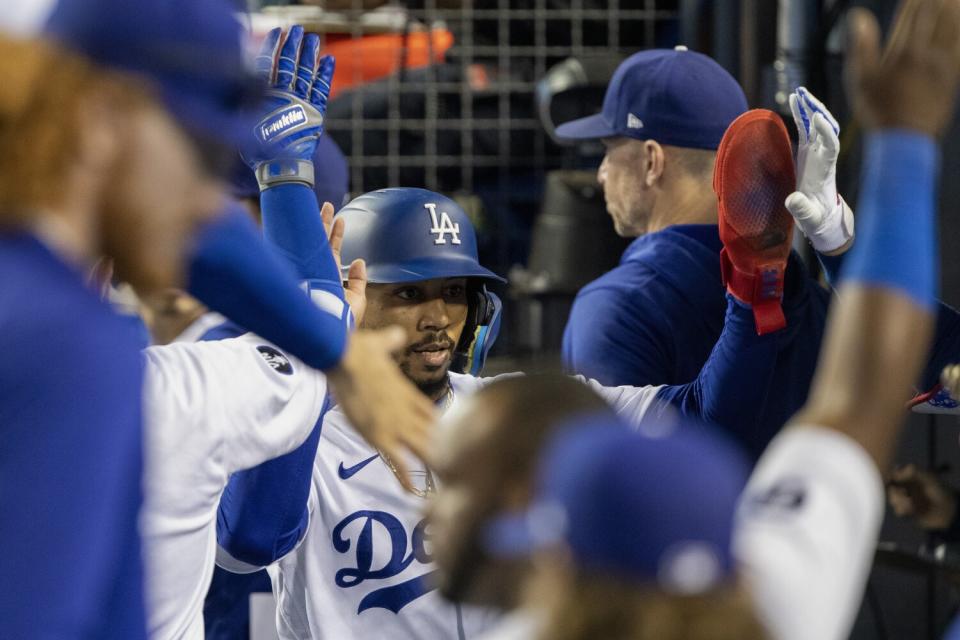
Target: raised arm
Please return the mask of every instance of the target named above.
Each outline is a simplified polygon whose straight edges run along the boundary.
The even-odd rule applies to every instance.
[[[934,323],[936,282],[935,193],[939,160],[936,139],[952,117],[960,67],[960,2],[903,1],[883,57],[879,45],[879,27],[870,12],[851,11],[852,37],[848,68],[851,100],[866,131],[858,238],[842,271],[809,401],[763,454],[744,494],[736,526],[735,553],[759,616],[773,636],[786,639],[847,637],[859,607],[883,516],[883,482],[904,416],[904,403],[925,362]]]
[[[312,159],[322,128],[334,65],[330,57],[318,60],[319,38],[294,25],[284,37],[279,28],[269,32],[257,62],[258,69],[271,87],[269,104],[259,126],[257,144],[244,155],[260,184],[262,216],[266,238],[308,283],[315,301],[322,307],[349,302],[359,321],[362,317],[366,277],[363,262],[357,259],[348,269],[346,290],[342,283],[339,255],[344,223],[333,221],[333,208],[326,204],[321,213],[312,186],[314,178]],[[222,552],[218,560],[226,570],[243,571],[270,564],[292,550],[305,531],[308,521],[307,503],[324,410],[306,441],[292,452],[231,476],[218,510],[217,533]],[[362,436],[396,460],[402,460],[401,449],[408,448],[421,457],[426,455],[427,429],[432,425],[433,407],[402,375],[387,355],[399,338],[394,331],[376,333],[365,331],[350,334],[342,364],[328,374],[335,397]],[[401,481],[408,481],[406,473],[400,473]]]

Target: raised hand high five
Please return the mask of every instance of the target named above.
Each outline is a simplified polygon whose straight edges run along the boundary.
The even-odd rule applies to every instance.
[[[335,63],[331,56],[319,57],[320,39],[316,34],[305,34],[302,26],[294,25],[285,36],[279,28],[269,31],[256,62],[256,71],[269,87],[262,111],[264,115],[257,124],[249,148],[244,150],[243,156],[248,165],[256,171],[261,189],[283,182],[301,182],[312,186],[314,182],[312,158],[319,138],[323,131],[325,115]]]

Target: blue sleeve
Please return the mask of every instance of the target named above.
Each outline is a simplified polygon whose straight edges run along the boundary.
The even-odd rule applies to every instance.
[[[142,447],[141,395],[142,369],[136,339],[116,340],[128,326],[92,335],[83,329],[82,312],[73,307],[70,318],[45,332],[39,341],[19,332],[16,343],[5,350],[7,366],[0,365],[0,557],[0,581],[4,586],[0,602],[0,637],[50,639],[85,638],[145,638],[142,565],[137,520],[141,503]]]
[[[671,343],[663,334],[662,328],[652,323],[656,315],[633,308],[639,293],[628,295],[615,289],[595,288],[582,292],[576,297],[564,332],[562,345],[564,364],[568,370],[609,386],[628,384],[634,386],[657,384],[673,379],[673,355],[665,351]],[[644,302],[650,298],[643,296]]]
[[[260,198],[263,229],[267,242],[281,253],[297,270],[302,279],[329,281],[340,284],[342,280],[331,251],[323,224],[317,199],[314,191],[304,184],[290,183],[272,187],[263,191]]]
[[[330,404],[328,396],[316,425],[306,441],[293,451],[250,469],[233,474],[221,498],[217,516],[217,543],[234,558],[253,566],[266,566],[281,558],[293,549],[305,533],[309,522],[308,503],[314,462],[317,453],[323,420]]]
[[[328,311],[321,310],[298,286],[298,275],[263,242],[250,218],[237,205],[201,231],[190,263],[189,276],[189,292],[209,307],[294,355],[314,368],[326,369],[338,364],[346,345],[347,324],[343,315],[337,317],[337,308]],[[340,305],[340,314],[348,314],[345,306]]]
[[[765,406],[777,360],[777,354],[785,334],[781,331],[757,336],[751,308],[728,296],[727,309],[723,331],[696,380],[690,384],[665,386],[657,394],[658,398],[672,403],[685,415],[709,422],[730,431],[740,442],[754,442],[764,440],[761,408]]]

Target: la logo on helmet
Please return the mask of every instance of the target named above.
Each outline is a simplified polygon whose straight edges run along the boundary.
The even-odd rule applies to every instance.
[[[446,212],[441,211],[439,219],[435,203],[427,203],[423,206],[429,211],[431,219],[432,226],[429,232],[436,235],[434,242],[435,245],[440,245],[447,244],[446,236],[450,233],[451,239],[451,244],[460,245],[461,241],[459,237],[460,230],[459,223],[454,223]]]

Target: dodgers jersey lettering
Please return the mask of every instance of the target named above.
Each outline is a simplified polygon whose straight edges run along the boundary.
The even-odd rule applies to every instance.
[[[231,474],[285,454],[301,444],[321,417],[327,390],[325,377],[252,334],[215,342],[177,343],[145,350],[146,380],[144,399],[146,427],[144,505],[141,518],[147,574],[148,630],[151,638],[185,638],[202,640],[204,633],[202,611],[216,556],[216,517],[218,503]]]
[[[343,413],[336,407],[325,415],[313,476],[308,508],[311,520],[305,536],[293,551],[269,568],[278,602],[278,632],[283,639],[379,638],[421,640],[476,637],[496,623],[500,615],[484,608],[452,605],[444,600],[429,583],[434,571],[429,529],[423,516],[424,500],[403,490],[390,468],[372,447],[348,423]],[[590,385],[630,422],[638,423],[655,400],[657,387],[604,388],[591,380]],[[451,406],[496,379],[451,374],[453,397]],[[407,461],[416,487],[426,488],[426,470],[412,457]]]

